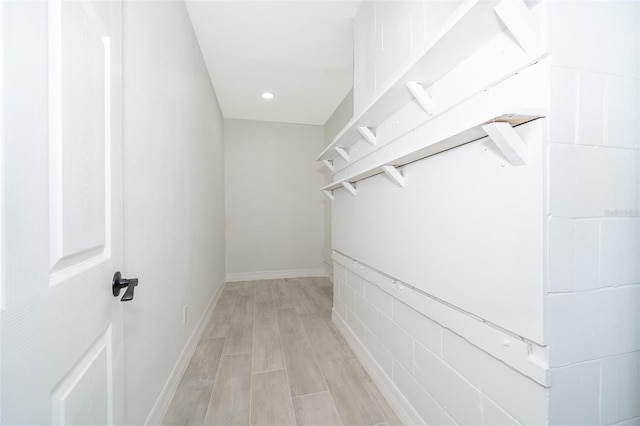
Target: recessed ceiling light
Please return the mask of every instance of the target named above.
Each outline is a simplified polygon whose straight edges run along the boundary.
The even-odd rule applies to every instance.
[[[274,94],[270,92],[265,92],[261,94],[262,98],[269,100],[274,98]]]

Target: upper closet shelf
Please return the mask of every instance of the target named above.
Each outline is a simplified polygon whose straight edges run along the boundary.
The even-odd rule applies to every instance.
[[[359,141],[364,140],[372,146],[376,146],[376,139],[374,129],[407,103],[415,99],[426,112],[431,116],[432,106],[430,97],[426,89],[492,38],[507,28],[523,50],[536,49],[538,40],[537,25],[530,11],[522,0],[505,0],[501,2],[486,0],[467,0],[459,7],[447,21],[433,40],[407,62],[387,85],[379,88],[377,97],[343,128],[317,158],[329,166],[331,161],[339,156],[349,162],[348,150]]]

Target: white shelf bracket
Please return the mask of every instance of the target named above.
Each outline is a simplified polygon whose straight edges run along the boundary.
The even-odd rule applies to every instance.
[[[352,183],[345,181],[346,182],[342,182],[343,187],[347,190],[354,196],[358,195],[355,187]]]
[[[326,160],[322,160],[322,161],[328,169],[332,172],[334,171],[333,161],[325,159]]]
[[[347,150],[341,147],[336,146],[334,149],[338,154],[341,157],[346,161],[348,162],[349,160],[349,154]]]
[[[359,126],[357,129],[364,138],[371,146],[375,147],[377,143],[377,139],[375,134],[372,132],[370,128],[363,126]]]
[[[539,28],[538,23],[535,17],[526,5],[523,0],[504,0],[495,7],[496,13],[511,33],[517,42],[524,51],[531,51],[538,47],[539,43]]]
[[[482,126],[482,128],[496,145],[511,164],[517,166],[526,164],[527,158],[527,145],[520,137],[509,123],[499,122],[494,122]]]
[[[333,191],[331,190],[323,190],[324,193],[329,199],[333,201],[334,199]]]
[[[418,83],[410,81],[406,83],[407,88],[408,88],[416,100],[425,111],[428,115],[432,115],[433,111],[433,101],[431,97],[427,94],[423,86]]]
[[[399,187],[404,187],[405,185],[405,177],[399,172],[397,168],[391,165],[385,165],[381,167],[383,168],[382,169],[389,178]]]

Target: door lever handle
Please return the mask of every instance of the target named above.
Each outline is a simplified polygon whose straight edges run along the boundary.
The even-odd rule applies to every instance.
[[[113,276],[112,285],[112,292],[115,297],[119,296],[121,289],[126,288],[126,290],[121,300],[123,302],[129,301],[133,299],[134,295],[134,290],[138,283],[138,278],[132,278],[128,279],[126,278],[122,278],[121,274],[118,270]]]

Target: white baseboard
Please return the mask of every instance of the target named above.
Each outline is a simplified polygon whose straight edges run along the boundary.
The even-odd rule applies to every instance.
[[[292,278],[313,277],[323,277],[327,276],[326,268],[316,268],[314,269],[298,269],[282,270],[262,271],[252,272],[232,273],[228,273],[226,277],[227,282],[248,281],[270,279]]]
[[[356,356],[379,389],[389,404],[404,424],[409,425],[420,425],[425,423],[416,411],[384,372],[344,320],[334,308],[332,311],[332,320],[351,348]]]
[[[169,407],[170,403],[191,359],[220,296],[225,284],[224,279],[220,284],[217,291],[213,296],[195,328],[183,349],[175,365],[154,405],[145,422],[145,425],[160,425]]]

